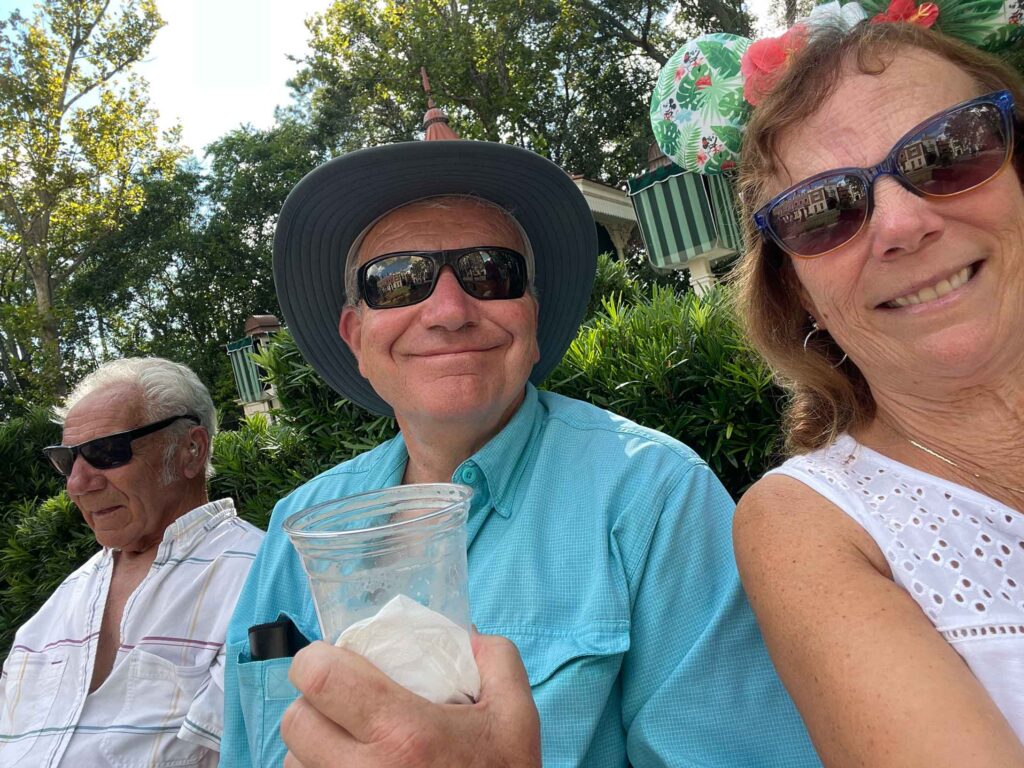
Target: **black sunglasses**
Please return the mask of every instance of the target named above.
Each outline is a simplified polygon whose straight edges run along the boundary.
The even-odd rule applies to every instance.
[[[818,174],[782,192],[754,214],[755,223],[764,238],[774,242],[792,256],[807,258],[821,256],[848,243],[864,229],[873,209],[873,184],[881,175],[890,175],[906,189],[919,196],[930,198],[946,198],[974,190],[997,176],[1009,164],[1014,144],[1014,100],[1008,90],[991,93],[956,105],[924,121],[902,137],[882,162],[870,168],[843,168]]]
[[[374,258],[361,266],[357,273],[359,295],[371,309],[383,309],[410,306],[426,300],[434,291],[442,268],[446,265],[451,266],[462,289],[473,298],[484,300],[518,299],[524,295],[527,281],[526,259],[522,254],[512,249],[487,246],[438,251],[416,251],[385,254]]]
[[[197,416],[185,414],[171,417],[127,431],[99,437],[74,446],[55,445],[44,448],[43,452],[58,472],[65,477],[71,473],[76,457],[80,455],[92,466],[97,469],[111,469],[128,463],[132,457],[131,442],[136,439],[163,429],[182,418],[199,425],[201,421]]]

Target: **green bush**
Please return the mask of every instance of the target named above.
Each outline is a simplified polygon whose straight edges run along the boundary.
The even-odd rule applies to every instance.
[[[283,407],[274,413],[275,421],[272,425],[262,416],[254,416],[243,421],[237,430],[219,433],[214,444],[214,465],[217,471],[211,485],[211,497],[232,496],[241,516],[264,529],[276,501],[307,480],[333,466],[368,450],[394,435],[396,427],[393,419],[373,416],[331,390],[302,357],[291,335],[284,330],[277,334],[267,350],[254,356],[273,384]]]
[[[326,468],[372,448],[395,434],[397,428],[393,419],[370,414],[332,390],[303,358],[290,334],[286,330],[277,334],[267,351],[254,356],[258,364],[264,369],[282,404],[282,409],[277,415],[281,423],[297,430],[319,466]]]
[[[606,254],[601,254],[598,259],[597,267],[591,296],[586,313],[586,317],[590,318],[600,313],[604,302],[608,299],[614,297],[629,305],[635,304],[643,299],[644,293],[642,285],[632,277],[630,266],[626,262],[613,260]]]
[[[600,310],[589,319],[546,384],[551,390],[599,405],[644,425],[672,435],[697,450],[736,498],[776,460],[780,391],[773,385],[770,371],[746,346],[731,310],[729,289],[718,287],[702,297],[692,293],[677,294],[671,287],[654,285],[647,299],[630,304],[615,296],[606,297]]]
[[[16,503],[9,518],[0,524],[0,658],[4,657],[18,627],[33,615],[65,578],[97,551],[98,545],[78,510],[63,491],[40,503],[26,500]]]
[[[216,437],[214,444],[214,462],[217,472],[211,483],[210,498],[230,497],[235,500],[237,510],[240,516],[261,528],[266,528],[273,506],[281,497],[319,472],[321,468],[314,452],[298,430],[286,424],[270,423],[261,413],[242,420],[237,430],[220,432]]]
[[[62,480],[40,451],[42,447],[61,442],[61,427],[53,422],[52,417],[46,408],[29,408],[24,415],[0,422],[0,466],[5,470],[0,476],[0,518],[5,517],[12,506],[23,500],[35,501],[49,498],[59,492],[63,486]]]

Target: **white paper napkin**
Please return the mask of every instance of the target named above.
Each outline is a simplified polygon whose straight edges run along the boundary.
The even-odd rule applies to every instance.
[[[480,678],[472,651],[469,633],[443,615],[404,595],[399,595],[391,600],[372,617],[353,624],[342,632],[335,644],[361,654],[395,681],[417,694],[435,703],[472,703],[479,696]]]

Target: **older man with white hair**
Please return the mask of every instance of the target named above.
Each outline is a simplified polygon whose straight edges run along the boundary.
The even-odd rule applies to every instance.
[[[188,367],[158,358],[132,358],[107,363],[81,381],[57,412],[64,420],[62,444],[44,449],[102,548],[59,586],[40,610],[17,633],[0,680],[0,768],[15,766],[177,765],[212,766],[217,764],[222,725],[224,640],[228,618],[262,538],[262,532],[237,517],[231,499],[208,501],[206,482],[211,473],[211,440],[216,431],[216,413],[208,391]]]

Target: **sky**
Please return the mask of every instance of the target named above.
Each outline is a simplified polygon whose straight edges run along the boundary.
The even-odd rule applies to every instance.
[[[162,129],[181,123],[184,143],[199,154],[203,147],[244,122],[263,129],[272,126],[274,107],[290,102],[287,81],[298,69],[288,56],[301,57],[307,50],[307,32],[304,22],[307,17],[326,8],[331,0],[156,0],[166,24],[159,32],[145,60],[134,69],[149,82],[151,103],[158,110]],[[34,0],[0,0],[0,18],[5,18],[16,8],[28,17]]]
[[[162,129],[181,123],[184,143],[200,155],[203,147],[245,122],[261,129],[272,126],[274,107],[290,102],[286,82],[298,69],[288,56],[301,58],[307,50],[307,31],[303,22],[312,14],[324,10],[331,0],[158,0],[158,8],[167,25],[159,31],[145,61],[136,70],[149,81],[151,102],[158,111]],[[0,18],[6,18],[14,8],[29,16],[33,0],[0,0]],[[747,0],[751,10],[763,25],[769,0]]]

